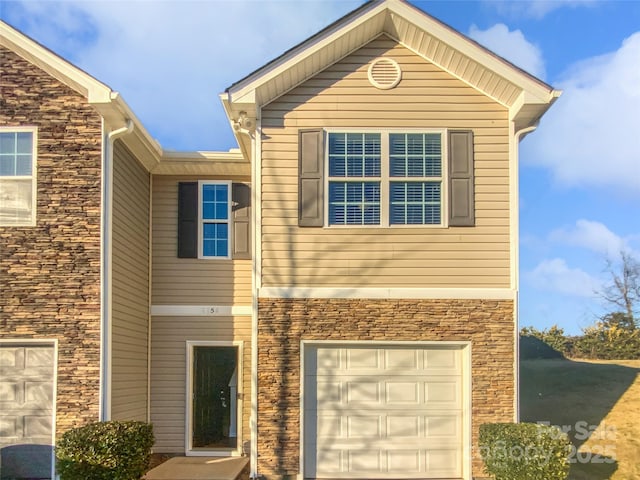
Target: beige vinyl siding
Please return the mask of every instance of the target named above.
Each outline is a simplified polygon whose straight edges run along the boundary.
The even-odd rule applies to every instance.
[[[112,280],[113,284],[112,303],[112,403],[111,418],[115,420],[147,420],[147,411],[149,295],[149,200],[150,178],[142,166],[120,142],[116,142],[114,149],[113,178],[113,239]]]
[[[262,109],[262,286],[508,287],[510,279],[509,238],[509,133],[507,109],[461,81],[383,35]],[[372,227],[302,228],[297,227],[298,129],[319,127],[335,129],[472,129],[474,134],[476,210],[476,226],[459,228],[419,227],[387,228]],[[402,82],[392,90],[378,90],[369,83],[367,76],[368,63],[379,56],[390,56],[398,62],[402,70]]]
[[[184,453],[185,444],[187,371],[186,341],[243,341],[243,374],[242,379],[243,399],[242,441],[249,441],[251,342],[251,317],[153,317],[152,330],[151,395],[151,420],[153,424],[156,441],[154,451],[160,453]]]
[[[213,180],[249,181],[248,179],[236,178],[153,176],[153,281],[152,304],[160,305],[251,305],[251,260],[232,260],[186,259],[177,257],[177,223],[178,201],[178,183],[182,181]]]

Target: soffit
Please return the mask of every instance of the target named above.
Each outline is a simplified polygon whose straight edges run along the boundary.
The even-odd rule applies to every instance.
[[[250,177],[251,173],[251,166],[238,149],[227,152],[164,152],[160,161],[150,172],[154,175],[168,175],[219,176],[229,177],[234,176]]]
[[[553,88],[420,10],[401,0],[379,0],[368,3],[228,88],[223,97],[230,103],[229,114],[250,105],[264,106],[371,41],[380,35],[387,35],[421,56],[480,91],[504,106],[510,108],[517,104],[525,91],[528,102],[544,106],[537,116],[541,115],[558,94]]]

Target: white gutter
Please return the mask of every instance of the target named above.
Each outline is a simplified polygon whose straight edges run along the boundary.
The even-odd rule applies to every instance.
[[[254,228],[254,236],[252,262],[252,314],[251,337],[251,404],[250,427],[250,478],[255,479],[259,478],[257,462],[258,456],[257,448],[258,444],[257,440],[258,430],[257,422],[258,418],[258,293],[261,286],[261,135],[261,120],[260,109],[257,107],[255,132],[252,136],[252,151],[253,155],[252,176],[251,180],[252,184],[252,224]]]
[[[515,422],[520,422],[520,411],[519,370],[520,366],[519,353],[519,182],[518,178],[519,160],[519,144],[524,135],[534,131],[538,127],[538,122],[534,125],[521,129],[514,133],[513,138],[512,152],[515,161],[511,163],[511,169],[515,170],[512,185],[511,209],[512,213],[511,223],[512,246],[511,253],[513,256],[512,264],[515,265],[515,271],[512,275],[512,286],[515,290],[514,303],[514,376],[516,388],[514,402]]]
[[[103,147],[101,189],[102,193],[101,204],[101,272],[100,286],[101,290],[101,330],[100,385],[99,421],[108,421],[111,417],[111,354],[112,334],[111,330],[112,320],[111,304],[112,300],[112,225],[113,208],[112,204],[113,192],[113,145],[116,139],[132,132],[134,127],[132,119],[127,119],[126,126],[110,132],[104,136],[104,118],[103,120]]]

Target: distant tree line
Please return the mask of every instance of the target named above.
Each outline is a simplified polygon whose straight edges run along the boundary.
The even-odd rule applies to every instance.
[[[593,325],[584,329],[582,335],[574,336],[565,335],[564,330],[555,325],[541,331],[531,327],[522,328],[520,334],[520,349],[522,358],[550,358],[561,357],[593,359],[640,359],[640,330],[621,313],[613,313],[605,316]]]
[[[610,283],[599,293],[601,297],[613,310],[600,318],[592,325],[584,329],[582,335],[574,336],[565,335],[564,330],[556,325],[541,331],[533,327],[522,327],[520,334],[520,344],[521,358],[552,358],[561,356],[575,358],[600,359],[640,359],[640,326],[638,310],[640,303],[640,263],[628,252],[621,252],[621,262],[616,267],[611,261],[607,262],[607,270],[611,277]]]

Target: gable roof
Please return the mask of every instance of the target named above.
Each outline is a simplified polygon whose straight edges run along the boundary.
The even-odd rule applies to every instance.
[[[468,84],[507,108],[518,129],[534,125],[555,100],[561,92],[519,68],[452,28],[403,0],[371,0],[265,65],[233,84],[220,96],[231,122],[243,111],[250,116],[255,115],[256,107],[262,107],[381,35],[387,35],[420,56]]]
[[[153,139],[119,93],[113,90],[108,86],[10,25],[0,20],[0,46],[7,48],[36,66],[87,99],[88,103],[94,107],[104,120],[106,130],[116,129],[126,125],[129,120],[133,121],[134,128],[133,132],[126,141],[146,168],[150,170],[156,165],[162,153],[162,149],[157,141]]]
[[[237,149],[226,152],[175,152],[163,150],[162,146],[152,137],[119,93],[34,40],[0,19],[0,46],[8,49],[25,59],[70,88],[86,99],[104,119],[106,131],[119,128],[131,120],[134,126],[132,133],[121,138],[122,140],[149,172],[161,174],[228,175],[249,175],[249,165]]]

